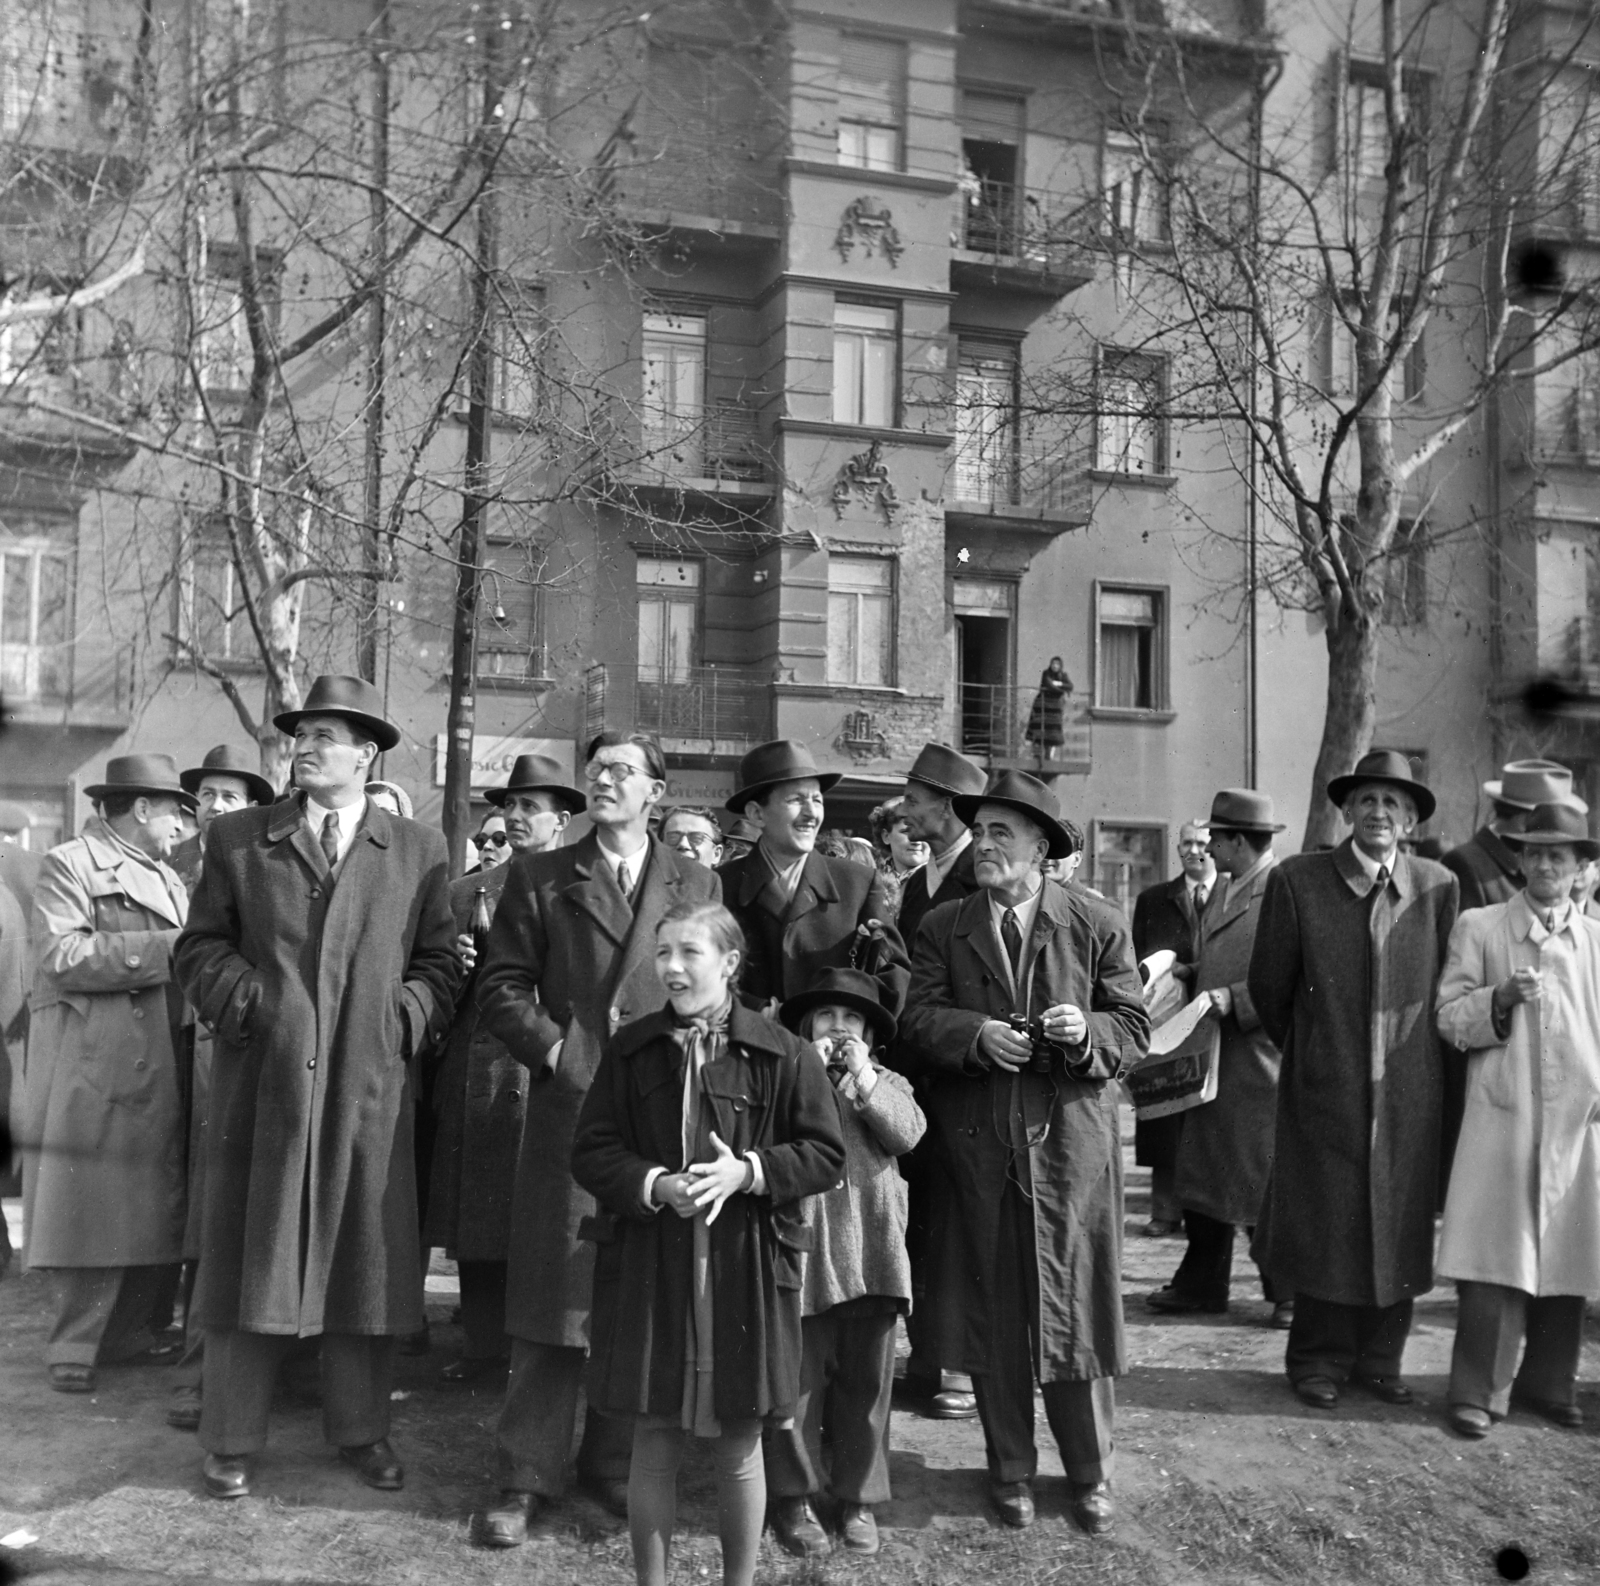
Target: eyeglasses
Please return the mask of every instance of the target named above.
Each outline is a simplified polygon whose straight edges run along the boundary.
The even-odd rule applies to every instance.
[[[584,773],[586,784],[597,785],[607,774],[615,785],[621,786],[633,775],[648,775],[640,767],[624,761],[598,761],[587,766]]]
[[[476,846],[480,849],[487,847],[501,848],[509,845],[509,839],[505,832],[496,832],[479,836],[473,839]]]
[[[720,840],[707,833],[676,831],[668,838],[668,842],[675,847],[687,846],[695,851],[712,846]]]

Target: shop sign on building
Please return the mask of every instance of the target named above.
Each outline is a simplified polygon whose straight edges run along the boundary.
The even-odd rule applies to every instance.
[[[572,739],[560,739],[474,735],[472,742],[471,767],[471,787],[475,790],[505,785],[515,760],[523,754],[539,754],[559,761],[568,782],[572,783],[575,751]],[[446,778],[446,734],[440,733],[435,738],[435,785],[443,788]]]

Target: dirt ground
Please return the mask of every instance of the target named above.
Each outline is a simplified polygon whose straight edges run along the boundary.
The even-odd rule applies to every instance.
[[[766,1543],[760,1580],[810,1586],[853,1579],[896,1586],[976,1586],[981,1583],[1324,1582],[1600,1582],[1600,1330],[1591,1311],[1582,1372],[1589,1429],[1570,1433],[1517,1413],[1482,1444],[1458,1441],[1441,1422],[1455,1301],[1447,1286],[1420,1301],[1405,1370],[1419,1397],[1414,1408],[1393,1409],[1355,1391],[1331,1414],[1301,1407],[1282,1378],[1283,1334],[1270,1331],[1251,1269],[1238,1251],[1233,1311],[1193,1321],[1158,1318],[1142,1301],[1177,1265],[1181,1242],[1144,1238],[1149,1176],[1130,1165],[1124,1279],[1132,1370],[1117,1386],[1116,1536],[1091,1542],[1067,1519],[1065,1485],[1040,1414],[1039,1524],[1023,1535],[999,1529],[986,1512],[981,1435],[975,1423],[934,1423],[896,1412],[892,1435],[894,1500],[879,1511],[886,1545],[876,1560],[794,1561]],[[222,1505],[201,1496],[196,1440],[163,1424],[170,1374],[157,1368],[105,1368],[96,1394],[73,1399],[49,1391],[41,1361],[48,1302],[43,1276],[13,1272],[0,1283],[0,1576],[60,1585],[182,1581],[429,1586],[435,1582],[577,1582],[624,1586],[632,1579],[624,1527],[582,1496],[558,1506],[523,1550],[493,1554],[470,1545],[470,1514],[489,1492],[496,1392],[442,1387],[435,1374],[457,1351],[449,1268],[440,1261],[430,1282],[433,1353],[401,1364],[393,1439],[409,1471],[403,1493],[370,1492],[322,1444],[318,1411],[302,1402],[278,1410],[252,1498]],[[712,1489],[703,1460],[686,1471],[674,1578],[688,1586],[719,1578]]]

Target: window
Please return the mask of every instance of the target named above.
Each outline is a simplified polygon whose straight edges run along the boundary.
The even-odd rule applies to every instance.
[[[1096,466],[1103,471],[1135,475],[1161,475],[1167,472],[1167,436],[1164,416],[1165,372],[1161,360],[1146,355],[1103,349],[1101,355],[1096,423]]]
[[[1018,350],[1015,344],[977,340],[963,336],[960,341],[956,389],[955,496],[959,499],[1005,504],[1016,500],[1018,433]]]
[[[1024,101],[1018,97],[963,89],[961,99],[962,190],[965,196],[965,222],[961,245],[976,251],[1008,255],[1020,252],[1020,221],[1022,204],[1020,163],[1023,138]]]
[[[17,382],[35,381],[47,376],[69,375],[73,368],[77,338],[76,316],[58,311],[19,319],[0,327],[0,389]],[[35,280],[0,294],[0,306],[56,293],[61,289],[55,282]]]
[[[1390,152],[1390,137],[1385,101],[1384,66],[1377,62],[1350,60],[1342,62],[1342,91],[1336,104],[1336,145],[1347,182],[1358,187],[1383,182]],[[1429,104],[1429,74],[1408,67],[1402,74],[1402,116],[1425,135]],[[1417,145],[1418,163],[1426,162],[1425,146]]]
[[[892,171],[901,169],[906,70],[904,46],[898,42],[846,34],[841,37],[838,88],[838,164],[874,170]]]
[[[247,390],[254,363],[248,328],[238,249],[232,244],[217,243],[209,249],[205,277],[193,287],[192,351],[202,389],[216,393]],[[255,282],[270,334],[275,329],[278,301],[278,254],[258,249]]]
[[[543,311],[543,294],[540,287],[511,282],[500,307],[496,327],[494,382],[494,405],[498,414],[510,420],[531,420],[540,416],[544,406],[543,366],[547,328]]]
[[[0,693],[19,699],[53,699],[67,696],[71,679],[71,617],[72,558],[69,546],[28,535],[9,536],[0,537]]]
[[[1140,892],[1165,878],[1164,858],[1167,848],[1166,826],[1157,823],[1096,821],[1093,825],[1091,844],[1091,883],[1131,919],[1134,901]]]
[[[476,668],[478,676],[506,679],[542,678],[548,674],[548,661],[543,629],[543,583],[544,561],[542,549],[530,541],[495,540],[485,548],[477,609]]]
[[[893,428],[896,421],[898,345],[898,312],[894,307],[837,301],[834,312],[833,363],[834,392],[833,415],[836,423]]]
[[[199,655],[212,662],[249,667],[259,665],[259,648],[244,600],[244,591],[225,524],[217,519],[196,528],[180,583],[182,605],[180,631]]]
[[[893,682],[894,617],[893,613],[894,563],[888,558],[832,555],[828,564],[828,682],[835,685],[890,686]]]
[[[1338,304],[1323,307],[1319,328],[1318,386],[1325,395],[1339,399],[1353,399],[1360,390],[1356,352],[1356,337],[1351,325],[1359,322],[1361,310],[1359,301],[1351,295]],[[1402,401],[1419,400],[1424,395],[1426,375],[1425,335],[1420,335],[1404,359],[1400,388]],[[1384,334],[1392,339],[1399,334],[1396,317],[1392,315]],[[1389,384],[1392,392],[1395,384],[1391,370]]]
[[[0,44],[0,131],[15,133],[30,125],[36,128],[71,120],[80,104],[82,35],[59,14],[61,8],[49,0],[35,0],[28,6],[7,6]]]
[[[643,360],[643,436],[646,452],[659,464],[690,476],[703,475],[705,392],[707,353],[707,321],[704,314],[659,308],[644,315]]]
[[[1426,622],[1426,562],[1427,536],[1423,522],[1412,518],[1400,518],[1390,551],[1385,560],[1372,564],[1371,573],[1382,584],[1380,620],[1388,626],[1418,626]],[[1345,517],[1346,528],[1353,528],[1353,519]]]
[[[1133,244],[1166,241],[1170,235],[1170,190],[1160,174],[1146,158],[1146,150],[1160,146],[1165,140],[1165,129],[1147,124],[1142,137],[1115,127],[1106,128],[1102,152],[1102,189],[1108,229],[1113,238]]]
[[[1101,709],[1151,711],[1167,709],[1167,596],[1164,588],[1117,586],[1096,583],[1095,704]]]
[[[688,683],[698,659],[702,565],[699,561],[640,556],[637,561],[638,627],[638,680],[640,684]]]

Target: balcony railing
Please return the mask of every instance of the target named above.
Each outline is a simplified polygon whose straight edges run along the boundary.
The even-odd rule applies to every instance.
[[[72,644],[52,645],[0,644],[0,701],[6,717],[36,721],[59,720],[69,725],[79,716],[100,719],[126,716],[132,707],[129,659],[121,651],[89,660],[75,659]]]
[[[1085,704],[1069,696],[1061,700],[1042,697],[1037,687],[964,683],[958,687],[956,727],[962,752],[996,766],[1058,772],[1087,773],[1092,764],[1092,729]]]
[[[713,140],[689,125],[660,140],[643,135],[632,149],[616,148],[598,176],[600,197],[630,210],[777,227],[782,217],[776,146],[764,152],[739,139]]]
[[[956,246],[1006,263],[1026,265],[1047,273],[1074,274],[1093,271],[1085,247],[1092,239],[1095,207],[1070,204],[1060,196],[1011,184],[986,181],[957,193]]]
[[[959,427],[952,458],[948,499],[954,504],[976,504],[990,508],[1014,507],[1044,516],[1086,520],[1090,503],[1086,473],[1090,460],[1086,448],[1061,437],[1018,436],[1007,427],[978,436],[961,434]]]
[[[658,668],[595,663],[585,672],[584,739],[604,730],[642,731],[656,735],[669,752],[736,755],[772,737],[773,704],[770,673],[756,669],[733,666],[686,667],[669,673]]]
[[[763,482],[768,472],[760,441],[755,411],[741,403],[723,399],[697,414],[665,414],[646,410],[642,430],[643,455],[639,471],[666,481],[713,480],[723,484]]]

